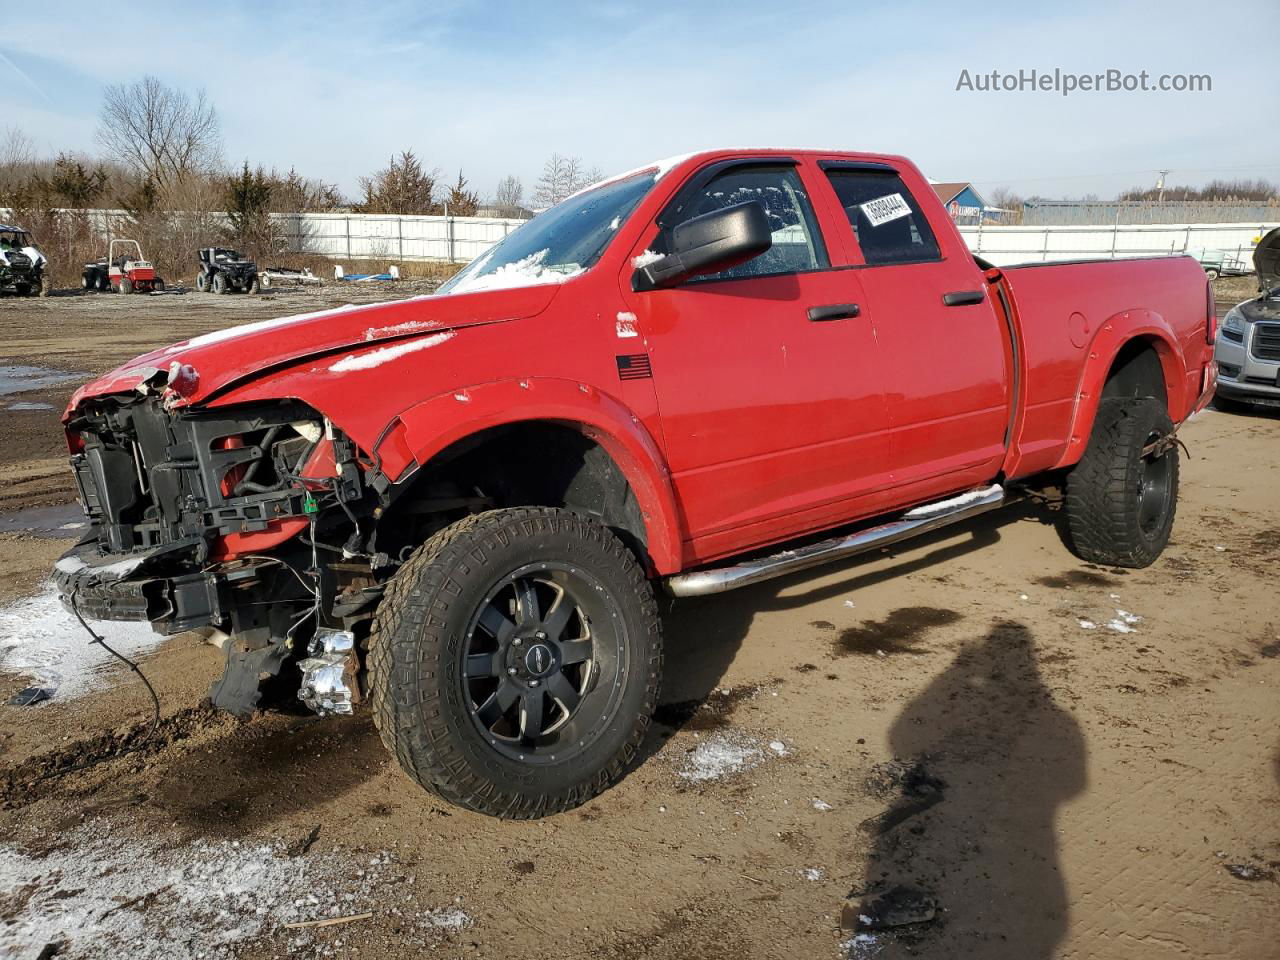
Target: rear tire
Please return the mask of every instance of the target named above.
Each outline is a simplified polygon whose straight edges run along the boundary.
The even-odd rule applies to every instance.
[[[133,293],[134,289],[132,281],[127,277],[122,277],[120,283],[119,292],[127,295]]]
[[[111,283],[108,275],[104,274],[100,274],[97,278],[97,289],[101,292],[109,292],[111,289]]]
[[[662,663],[661,630],[651,586],[637,560],[615,535],[601,525],[563,509],[526,507],[478,513],[443,529],[417,550],[391,582],[377,611],[368,658],[374,719],[383,740],[413,780],[445,800],[488,815],[513,819],[537,818],[579,806],[617,781],[636,757],[656,703]]]
[[[205,273],[203,272],[198,273],[195,281],[197,291],[203,293],[207,291],[208,287],[208,279]]]
[[[1174,430],[1164,404],[1152,398],[1106,398],[1101,401],[1085,454],[1066,479],[1066,511],[1073,550],[1082,560],[1113,566],[1143,568],[1156,561],[1168,543],[1176,510],[1179,476],[1179,451],[1175,444],[1159,455],[1142,456],[1143,447]]]
[[[166,289],[164,280],[160,277],[156,277],[153,282],[151,288],[152,292],[162,292]]]

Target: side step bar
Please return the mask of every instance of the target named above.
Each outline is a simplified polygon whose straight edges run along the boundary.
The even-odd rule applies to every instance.
[[[827,540],[727,567],[690,572],[667,578],[665,586],[676,597],[700,596],[723,592],[857,555],[879,547],[914,537],[998,507],[1006,500],[1004,488],[997,484],[912,509],[896,520],[852,534]]]

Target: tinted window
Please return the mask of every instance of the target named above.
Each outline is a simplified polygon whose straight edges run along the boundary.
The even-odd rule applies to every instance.
[[[931,229],[918,204],[897,174],[890,171],[846,171],[832,170],[829,174],[833,187],[853,229],[867,264],[879,265],[941,259],[939,250]]]
[[[671,228],[692,218],[741,203],[756,202],[763,206],[772,230],[772,247],[753,259],[718,273],[697,277],[693,282],[699,282],[792,273],[827,268],[829,264],[808,196],[798,172],[790,166],[734,167],[696,189],[681,195],[661,218],[663,229],[652,249],[658,253],[668,253]]]

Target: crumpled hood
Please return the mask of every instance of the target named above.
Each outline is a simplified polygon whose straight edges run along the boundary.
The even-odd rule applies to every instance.
[[[1268,232],[1259,242],[1254,252],[1253,258],[1261,289],[1267,291],[1280,284],[1280,226]]]
[[[490,292],[421,296],[388,303],[343,307],[258,322],[212,332],[144,354],[77,390],[67,406],[68,417],[85,398],[132,392],[159,371],[167,373],[174,363],[193,368],[198,379],[195,389],[185,395],[188,403],[198,403],[221,389],[272,368],[313,357],[378,342],[407,340],[458,328],[530,317],[546,310],[561,288],[558,284],[544,284]]]

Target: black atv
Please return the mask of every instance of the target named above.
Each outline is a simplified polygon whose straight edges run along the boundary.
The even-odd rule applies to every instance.
[[[19,296],[48,296],[51,289],[50,280],[44,272],[47,263],[47,259],[35,244],[30,235],[21,227],[0,223],[0,290],[11,290]]]
[[[199,253],[200,269],[196,279],[197,291],[221,294],[237,291],[259,294],[261,287],[256,263],[243,257],[238,251],[228,248],[213,247],[201,249]]]

